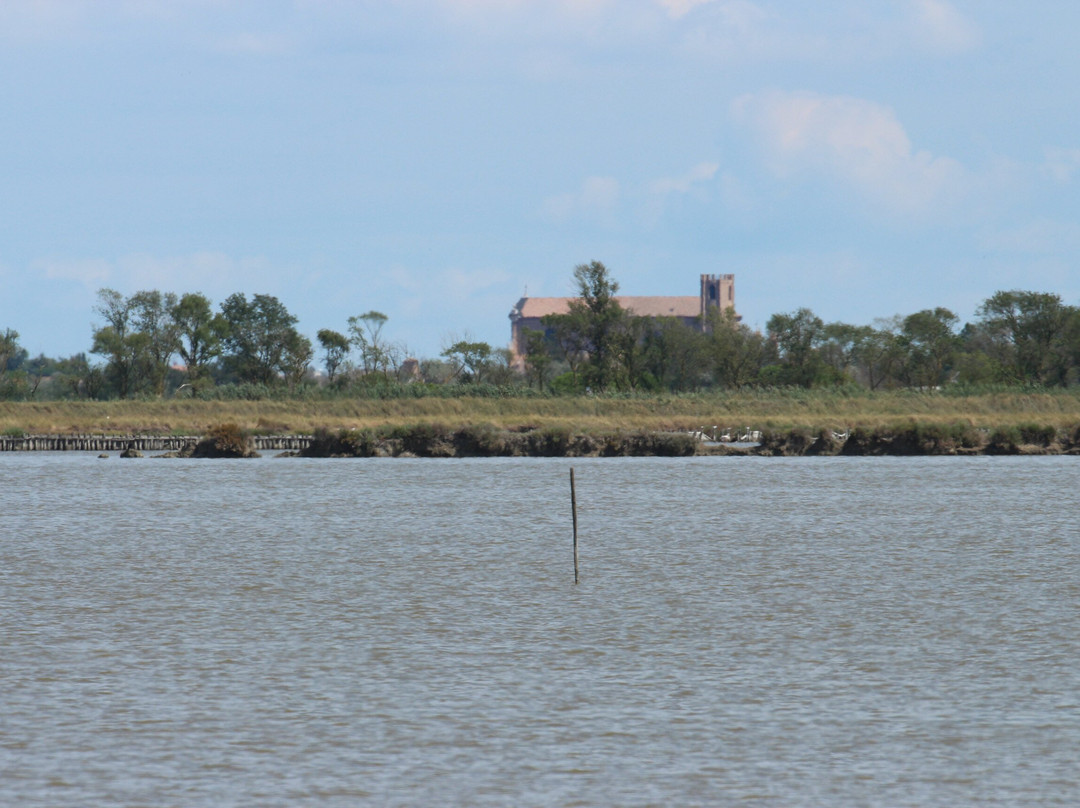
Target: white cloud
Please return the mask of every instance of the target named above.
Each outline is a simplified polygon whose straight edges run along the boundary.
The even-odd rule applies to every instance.
[[[147,254],[131,254],[112,261],[100,258],[86,259],[65,259],[47,258],[36,261],[31,266],[32,270],[48,279],[74,281],[93,291],[103,287],[114,287],[125,294],[146,289],[180,292],[199,291],[209,294],[227,294],[269,280],[268,276],[274,274],[268,264],[261,258],[234,258],[219,252],[196,252],[186,256],[155,256]]]
[[[660,178],[650,184],[650,190],[654,193],[665,195],[672,193],[688,193],[697,185],[713,179],[719,168],[719,164],[712,162],[701,162],[681,176]]]
[[[1043,167],[1044,172],[1057,182],[1064,184],[1070,182],[1073,176],[1080,168],[1080,149],[1070,149],[1052,148],[1045,151],[1046,158]]]
[[[890,108],[863,99],[802,93],[772,92],[739,98],[732,106],[736,119],[754,130],[761,137],[769,167],[778,177],[787,178],[814,173],[831,177],[857,189],[863,196],[897,212],[925,213],[955,198],[963,190],[964,170],[957,161],[914,149],[906,132]]]
[[[487,325],[487,331],[482,337],[495,347],[502,347],[510,332],[505,317],[518,290],[514,287],[513,276],[504,269],[487,267],[471,268],[451,267],[435,271],[419,270],[399,265],[386,274],[387,283],[381,286],[380,293],[387,310],[395,313],[393,320],[398,333],[415,333],[432,325],[432,312],[438,312],[440,322],[479,322]],[[451,338],[443,334],[444,346],[465,337],[461,334]]]
[[[678,19],[683,17],[696,7],[717,1],[715,0],[657,0],[658,4],[667,10],[668,14],[673,18]]]
[[[1000,251],[1047,255],[1055,255],[1076,252],[1080,247],[1080,225],[1072,222],[1065,222],[1048,219],[1040,219],[1015,227],[996,230],[983,238],[983,243],[986,248]]]
[[[114,266],[109,262],[102,259],[67,260],[48,258],[35,261],[32,266],[32,270],[50,280],[64,280],[75,281],[85,286],[89,289],[94,289],[110,284],[114,275]]]
[[[287,37],[278,34],[266,33],[244,32],[220,39],[217,44],[218,50],[224,53],[247,55],[276,55],[286,53],[292,50],[293,44]]]
[[[577,192],[554,196],[545,201],[543,211],[547,217],[557,221],[583,220],[597,222],[606,226],[614,225],[616,211],[620,197],[620,185],[616,179],[609,177],[588,177]]]
[[[945,0],[910,0],[915,29],[916,40],[925,44],[936,50],[948,52],[956,52],[968,50],[978,45],[981,39],[981,33],[976,25],[965,17]]]

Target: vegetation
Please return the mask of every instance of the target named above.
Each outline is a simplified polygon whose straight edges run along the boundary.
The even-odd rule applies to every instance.
[[[975,321],[962,325],[955,314],[942,306],[863,325],[824,321],[807,308],[771,316],[763,334],[749,329],[732,311],[711,310],[702,322],[636,317],[617,303],[618,284],[604,264],[594,261],[573,269],[577,295],[566,314],[545,317],[543,330],[526,333],[524,357],[467,338],[453,341],[436,358],[416,359],[385,335],[389,317],[374,309],[348,319],[345,332],[323,327],[316,335],[325,374],[312,373],[316,346],[296,329],[297,320],[277,297],[230,294],[216,312],[206,296],[146,290],[127,297],[110,288],[99,291],[88,352],[63,358],[29,357],[13,328],[0,329],[0,402],[139,402],[139,413],[182,410],[180,402],[204,402],[203,412],[235,412],[243,422],[244,402],[260,402],[265,410],[288,410],[290,428],[357,426],[344,412],[367,408],[390,420],[444,413],[455,423],[502,418],[511,411],[530,421],[569,425],[589,416],[608,426],[623,427],[623,418],[648,420],[649,428],[731,417],[761,426],[778,419],[820,428],[898,414],[927,417],[904,407],[923,407],[923,399],[952,403],[929,408],[949,410],[948,417],[977,420],[989,397],[1011,395],[1021,412],[1041,396],[1070,403],[1080,384],[1080,310],[1053,294],[1017,290],[996,292],[979,307]],[[639,414],[628,402],[645,401]],[[325,422],[308,413],[329,413]],[[379,421],[364,415],[360,425]]]
[[[214,424],[231,423],[261,434],[313,434],[317,428],[360,430],[431,422],[459,426],[489,424],[498,429],[532,428],[595,433],[620,430],[683,431],[736,429],[785,430],[793,429],[846,431],[858,428],[896,430],[916,422],[929,426],[961,423],[981,431],[1032,425],[1064,431],[1080,424],[1080,389],[990,386],[974,389],[872,391],[852,386],[821,389],[782,388],[774,389],[750,388],[734,392],[683,394],[614,393],[592,396],[518,395],[508,389],[505,395],[482,395],[356,398],[328,397],[207,400],[188,398],[94,401],[0,401],[0,434],[92,433],[202,435]]]

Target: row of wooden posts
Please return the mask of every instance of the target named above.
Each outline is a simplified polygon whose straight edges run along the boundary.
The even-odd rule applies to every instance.
[[[190,436],[132,435],[122,436],[98,434],[55,434],[51,435],[0,435],[0,451],[86,451],[105,452],[132,449],[143,451],[177,451],[198,441],[198,437]],[[253,439],[256,450],[286,450],[299,451],[305,449],[312,442],[312,435],[256,435]]]

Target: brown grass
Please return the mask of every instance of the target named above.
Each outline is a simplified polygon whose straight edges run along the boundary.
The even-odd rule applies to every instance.
[[[202,435],[216,424],[233,423],[253,433],[308,434],[321,427],[333,430],[430,423],[454,426],[489,424],[500,428],[545,427],[584,432],[619,430],[691,430],[700,428],[807,429],[891,428],[912,424],[963,424],[986,429],[1036,423],[1061,429],[1080,424],[1080,395],[1070,391],[1046,393],[992,393],[964,396],[906,392],[849,396],[823,391],[771,391],[675,397],[605,398],[443,398],[306,401],[209,401],[185,400],[85,402],[0,402],[0,433],[58,434],[71,433]]]

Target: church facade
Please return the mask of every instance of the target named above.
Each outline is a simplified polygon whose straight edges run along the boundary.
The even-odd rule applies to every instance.
[[[617,300],[622,308],[636,316],[649,317],[673,317],[694,328],[703,329],[707,311],[713,308],[721,310],[734,309],[734,274],[713,275],[701,274],[699,296],[616,296]],[[564,297],[521,297],[509,314],[511,325],[511,337],[510,348],[516,358],[524,357],[526,349],[526,332],[530,330],[547,331],[541,319],[547,315],[568,313],[570,302],[576,298]]]

